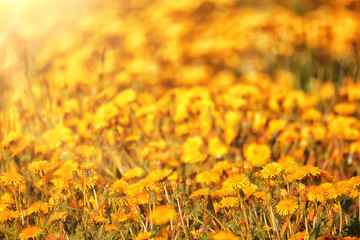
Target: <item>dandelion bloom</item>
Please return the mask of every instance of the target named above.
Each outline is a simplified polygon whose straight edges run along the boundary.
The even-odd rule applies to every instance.
[[[239,238],[231,232],[223,231],[219,231],[221,232],[217,232],[216,234],[212,236],[212,240],[238,240]]]
[[[175,210],[164,205],[156,206],[150,217],[153,222],[157,225],[161,225],[165,224],[174,218],[176,214]]]
[[[342,115],[351,115],[355,113],[357,109],[356,104],[354,103],[346,102],[344,103],[339,103],[334,106],[334,111],[339,114]]]
[[[331,183],[325,183],[318,186],[311,186],[307,188],[307,192],[306,194],[309,201],[316,202],[323,202],[326,200],[328,193],[329,190],[333,187]]]
[[[258,186],[254,184],[251,183],[250,185],[246,185],[242,187],[242,190],[246,197],[249,197],[257,190]]]
[[[350,188],[354,189],[358,189],[360,186],[360,176],[356,176],[349,179],[349,184]]]
[[[67,216],[67,212],[58,212],[54,213],[50,216],[49,223],[50,224],[54,222],[55,221],[61,221],[65,222],[66,216]]]
[[[196,177],[196,181],[200,183],[204,183],[208,185],[211,183],[215,183],[215,184],[219,182],[220,180],[220,176],[216,173],[208,171],[206,171],[199,173]]]
[[[30,226],[24,229],[23,229],[19,235],[20,240],[26,240],[32,238],[34,239],[42,234],[43,234],[43,229],[35,226]]]
[[[182,154],[180,160],[185,163],[190,164],[198,163],[200,162],[204,162],[206,160],[207,156],[199,151],[200,150],[197,150],[193,152],[186,152]]]
[[[246,149],[245,151],[245,155],[246,161],[247,161],[253,165],[255,167],[261,167],[265,165],[269,160],[271,156],[271,152],[270,147],[264,144],[251,143]]]
[[[327,82],[323,83],[320,89],[320,96],[322,100],[328,100],[334,97],[335,89],[335,87],[333,83],[329,81],[330,82]]]
[[[147,232],[143,233],[139,233],[135,239],[136,240],[145,240],[150,238],[152,234],[150,232]]]
[[[310,236],[308,232],[304,231],[305,232],[299,232],[295,234],[295,239],[298,240],[302,240],[309,237]]]
[[[189,197],[189,199],[194,200],[198,200],[203,197],[209,194],[210,191],[209,188],[204,188],[206,189],[202,189],[196,190],[194,193],[193,191]]]
[[[299,166],[295,166],[288,169],[287,168],[288,175],[285,174],[285,177],[287,181],[291,183],[297,180],[301,180],[306,177],[306,171],[304,170]]]
[[[128,180],[133,178],[137,178],[143,175],[144,171],[143,168],[137,167],[129,170],[123,175],[124,179]]]
[[[280,174],[282,170],[282,168],[280,164],[275,162],[272,162],[263,167],[262,171],[261,169],[261,174],[262,178],[268,179],[269,178],[273,178]]]
[[[224,186],[224,187],[218,190],[213,191],[210,195],[212,199],[213,198],[220,198],[230,196],[236,196],[237,192],[236,191],[233,187]]]
[[[104,225],[105,229],[106,232],[110,232],[118,229],[116,225],[112,224],[106,224]]]
[[[217,162],[214,166],[213,166],[211,171],[219,173],[221,173],[226,170],[231,168],[232,164],[230,163],[226,160],[222,161]]]
[[[28,167],[29,171],[34,172],[37,176],[41,177],[45,175],[49,170],[50,166],[50,163],[46,160],[42,160],[44,161],[35,161],[31,163]]]
[[[227,198],[223,198],[220,202],[220,207],[226,207],[224,208],[234,207],[238,205],[239,203],[239,201],[237,197],[225,197]]]
[[[298,207],[298,205],[294,200],[290,199],[284,199],[279,202],[276,207],[276,210],[280,215],[285,216],[293,214],[297,209]]]
[[[9,210],[5,210],[0,212],[0,222],[2,222],[14,219],[18,217],[19,216],[19,212],[17,211]]]
[[[223,186],[227,187],[231,187],[235,189],[239,189],[246,185],[248,185],[250,182],[248,177],[243,174],[236,174],[231,176],[227,179],[225,181],[223,184]]]
[[[158,182],[163,180],[171,175],[172,171],[171,169],[163,169],[161,170],[157,170],[150,172],[148,176],[144,179],[144,182],[154,182],[152,183]]]
[[[341,196],[341,195],[346,194],[349,192],[349,181],[345,180],[344,180],[336,183],[335,187],[328,189],[327,192],[328,196],[327,194],[328,199],[336,199]],[[325,184],[320,184],[323,185]]]
[[[109,224],[110,222],[108,219],[102,216],[92,216],[90,219],[90,223],[102,223]]]
[[[28,209],[27,210],[27,215],[30,215],[34,213],[37,213],[44,212],[42,213],[47,214],[49,211],[49,204],[45,202],[37,201],[39,202],[36,202],[32,203]]]
[[[20,174],[16,172],[7,172],[7,173],[0,177],[1,182],[2,182],[7,186],[12,186],[17,187],[25,184],[25,177]]]
[[[111,219],[112,217],[113,221],[121,223],[122,222],[124,222],[130,219],[133,219],[134,217],[131,213],[127,214],[125,214],[117,212],[118,213],[112,213],[111,215]]]
[[[209,154],[214,158],[220,158],[227,154],[228,150],[228,147],[223,143],[221,141],[218,137],[212,137],[209,139],[208,150]]]

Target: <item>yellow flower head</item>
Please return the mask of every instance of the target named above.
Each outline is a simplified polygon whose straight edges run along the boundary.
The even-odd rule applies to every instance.
[[[67,212],[55,212],[57,213],[53,213],[50,217],[49,221],[49,225],[54,222],[57,221],[62,221],[64,222],[66,218],[67,214]]]
[[[8,210],[7,209],[5,210],[0,212],[0,222],[4,222],[10,220],[16,219],[19,215],[19,212],[18,211]]]
[[[220,231],[213,235],[211,239],[214,240],[238,240],[239,238],[231,232],[224,231]]]
[[[274,162],[272,162],[263,167],[262,171],[261,169],[261,174],[262,178],[268,179],[269,178],[274,178],[280,174],[282,170],[282,166],[278,163]]]
[[[116,231],[118,229],[116,225],[112,224],[105,224],[104,227],[105,227],[105,231],[107,232]]]
[[[198,200],[209,194],[210,191],[209,188],[204,188],[206,189],[200,189],[192,193],[191,194],[189,197],[189,199],[194,200]]]
[[[250,183],[249,178],[243,174],[237,174],[230,176],[223,184],[224,187],[232,187],[234,189],[241,189],[243,186],[251,184]]]
[[[27,210],[27,215],[30,215],[34,213],[37,213],[44,212],[42,213],[47,214],[49,211],[49,204],[45,202],[37,201],[39,202],[36,202],[32,203],[28,209]]]
[[[147,232],[143,233],[139,233],[135,239],[136,240],[145,240],[150,238],[152,234],[150,232]]]
[[[154,211],[152,212],[150,217],[153,222],[157,225],[161,225],[165,224],[171,220],[176,216],[176,214],[175,210],[164,205],[160,205],[160,206],[155,207]]]
[[[302,240],[309,237],[310,236],[308,232],[304,231],[305,232],[299,232],[295,234],[295,239],[298,240]]]
[[[208,171],[206,171],[199,173],[196,177],[196,181],[200,183],[204,183],[208,185],[212,183],[218,183],[220,180],[220,176],[216,173]]]
[[[291,199],[284,199],[279,202],[276,207],[276,210],[280,215],[285,216],[293,214],[297,209],[298,207],[298,203]]]
[[[109,224],[110,222],[108,219],[102,216],[96,215],[98,216],[92,216],[90,219],[90,223],[102,223]]]
[[[3,181],[4,185],[12,187],[18,187],[25,184],[25,177],[20,174],[16,172],[8,172],[1,176],[0,179],[2,183]]]
[[[269,160],[271,156],[271,151],[268,145],[262,144],[252,143],[250,144],[249,144],[245,151],[245,155],[246,161],[247,161],[253,165],[255,167],[261,167],[265,165]]]
[[[43,229],[35,226],[30,226],[24,229],[23,229],[19,235],[20,240],[27,240],[31,238],[33,239],[43,234]]]
[[[128,180],[133,178],[137,178],[143,175],[144,173],[144,169],[139,167],[138,167],[131,169],[126,172],[123,176],[124,179]]]
[[[236,207],[239,203],[239,201],[237,197],[225,197],[227,198],[223,198],[220,202],[220,207],[223,208]]]
[[[35,161],[31,163],[28,167],[29,171],[34,172],[37,176],[41,177],[45,175],[49,170],[50,166],[50,163],[46,160],[42,160],[44,161]]]

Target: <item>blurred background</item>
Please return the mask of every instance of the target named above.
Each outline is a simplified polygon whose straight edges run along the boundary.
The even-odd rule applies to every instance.
[[[177,1],[159,0],[148,1],[142,0],[121,1],[101,0],[62,0],[18,0],[10,1],[0,0],[0,131],[9,139],[9,133],[26,131],[37,136],[49,129],[56,129],[42,137],[45,142],[52,138],[55,144],[48,144],[53,148],[58,146],[58,139],[64,142],[64,136],[72,129],[78,142],[85,142],[78,137],[89,138],[103,126],[108,126],[119,113],[111,107],[109,99],[114,99],[125,119],[129,117],[134,106],[123,108],[136,95],[130,91],[120,96],[116,94],[129,88],[142,93],[138,98],[139,104],[152,103],[164,96],[169,89],[207,86],[213,92],[230,90],[234,84],[241,82],[255,84],[260,90],[255,91],[250,87],[245,90],[240,85],[231,92],[228,101],[240,91],[255,95],[253,102],[261,98],[262,92],[281,88],[302,90],[313,95],[309,98],[301,92],[294,92],[289,102],[285,100],[286,89],[279,95],[268,96],[270,108],[278,112],[272,103],[282,102],[284,109],[286,104],[296,102],[304,108],[316,104],[313,98],[332,99],[334,93],[350,101],[360,99],[358,79],[359,71],[360,1],[345,0],[321,1],[272,0],[267,1],[229,0],[181,0]],[[240,98],[239,102],[231,103],[236,108],[258,110],[259,106],[244,107],[244,100]],[[139,114],[151,125],[155,116],[146,114],[152,109],[148,108]],[[325,113],[332,110],[325,107],[329,102],[319,108]],[[283,112],[291,118],[292,110]],[[24,150],[20,147],[14,155]],[[349,138],[356,139],[353,133]]]

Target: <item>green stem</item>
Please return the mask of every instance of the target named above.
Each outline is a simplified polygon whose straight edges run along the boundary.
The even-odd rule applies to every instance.
[[[342,209],[340,201],[338,201],[339,208],[340,218],[339,234],[340,237],[341,235],[343,224],[343,218]]]

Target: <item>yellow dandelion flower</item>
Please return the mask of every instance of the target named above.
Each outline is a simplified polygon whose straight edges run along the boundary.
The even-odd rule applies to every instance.
[[[266,193],[263,191],[258,191],[260,192],[255,192],[254,195],[255,197],[264,201],[265,199],[266,201]]]
[[[87,162],[83,162],[80,166],[80,169],[84,170],[83,171],[84,173],[84,171],[88,172],[92,172],[94,165],[94,163],[89,161],[85,161]]]
[[[117,226],[113,224],[105,224],[104,227],[105,227],[105,231],[108,232],[114,231],[118,230]]]
[[[19,212],[17,211],[9,210],[5,210],[0,212],[0,222],[4,222],[9,220],[13,220],[17,218],[19,216]]]
[[[216,173],[208,171],[206,171],[199,173],[196,177],[196,181],[200,183],[204,183],[208,185],[212,183],[214,183],[216,184],[220,182],[220,176]]]
[[[128,180],[133,178],[137,178],[143,175],[144,173],[144,169],[139,167],[138,167],[131,169],[126,172],[123,176],[124,179]]]
[[[135,240],[145,240],[150,238],[152,234],[149,232],[145,232],[147,233],[140,233],[136,236]]]
[[[217,232],[217,233],[213,235],[211,239],[214,240],[238,240],[239,238],[231,232],[224,231],[221,231]]]
[[[257,167],[261,167],[265,165],[270,159],[271,155],[271,151],[268,145],[262,144],[252,143],[250,144],[249,144],[245,151],[245,158],[252,166]]]
[[[172,171],[171,169],[164,169],[160,170],[156,170],[151,172],[150,173],[144,180],[145,182],[149,181],[150,182],[158,182],[163,180],[169,176],[171,175]]]
[[[91,216],[90,221],[90,223],[103,223],[107,224],[111,222],[106,218],[102,216],[96,215],[98,216]]]
[[[150,217],[153,223],[157,225],[161,225],[165,224],[171,220],[176,216],[176,212],[175,210],[164,205],[160,205],[160,206],[155,207],[154,211],[152,212]]]
[[[317,177],[322,173],[321,169],[312,165],[307,165],[299,167],[306,172],[305,173],[306,177]]]
[[[299,166],[295,166],[290,169],[288,169],[287,174],[285,174],[284,178],[290,183],[291,183],[297,180],[299,181],[305,178],[307,173]]]
[[[349,187],[355,190],[359,190],[360,186],[360,176],[356,176],[349,179]]]
[[[197,150],[193,152],[186,152],[182,154],[180,160],[185,163],[190,164],[198,163],[200,162],[204,162],[206,160],[207,156],[199,151]]]
[[[19,235],[20,240],[27,240],[31,238],[33,239],[43,234],[43,229],[35,226],[30,226],[24,229],[23,229]]]
[[[127,137],[126,137],[124,141],[127,143],[129,143],[136,142],[140,140],[140,136],[138,135],[131,135]]]
[[[280,215],[285,216],[293,214],[298,208],[298,203],[291,199],[284,199],[279,202],[276,207],[276,210]]]
[[[63,178],[55,178],[57,179],[52,179],[51,182],[53,185],[53,190],[55,190],[55,191],[60,193],[60,192],[69,190],[70,188],[70,182],[71,180]]]
[[[27,210],[27,215],[30,215],[34,213],[39,213],[41,212],[45,214],[49,213],[49,204],[45,202],[37,201],[39,202],[35,202],[31,204]]]
[[[228,150],[228,147],[223,143],[221,141],[218,137],[212,137],[209,139],[208,148],[208,153],[214,158],[220,158],[227,154]]]
[[[220,204],[219,202],[221,208],[222,208],[226,207],[224,208],[234,207],[238,205],[239,203],[239,201],[237,197],[225,197],[227,198],[223,198],[220,202]]]
[[[28,169],[30,172],[34,172],[37,176],[41,177],[45,175],[49,170],[51,165],[47,160],[42,160],[44,161],[35,161],[31,163],[28,167]]]
[[[308,232],[304,231],[305,232],[299,232],[295,234],[295,239],[298,240],[302,240],[309,237],[310,236]]]
[[[230,187],[226,187],[226,186],[218,190],[213,191],[210,195],[211,197],[212,198],[221,198],[229,196],[236,196],[237,192],[234,188]]]
[[[66,216],[67,216],[67,212],[55,212],[57,213],[53,213],[50,217],[49,221],[49,225],[50,225],[54,222],[56,221],[60,221],[65,222]]]
[[[189,199],[194,200],[198,200],[209,194],[210,191],[209,188],[204,188],[206,189],[200,189],[192,193],[191,194],[189,197]]]
[[[1,175],[0,180],[4,185],[12,187],[18,187],[25,184],[25,177],[20,174],[16,172],[6,172],[2,177]]]
[[[231,163],[230,163],[226,160],[218,162],[213,166],[211,171],[216,172],[221,174],[224,171],[231,168]]]
[[[237,174],[230,176],[228,179],[227,178],[223,184],[223,186],[227,187],[231,187],[235,189],[240,189],[244,186],[249,185],[250,182],[248,177],[243,174]]]
[[[283,169],[285,173],[292,170],[296,165],[297,167],[297,165],[293,157],[288,155],[286,155],[281,157],[277,160],[277,164],[278,163],[282,166],[282,170]]]
[[[0,203],[9,204],[15,204],[15,202],[12,195],[10,193],[6,192],[4,193],[3,193],[0,199]]]
[[[325,183],[318,186],[312,186],[308,187],[306,191],[306,195],[309,201],[316,202],[323,202],[326,200],[328,193],[329,189],[333,188],[333,185],[330,183]]]
[[[269,178],[274,178],[280,174],[282,170],[282,168],[280,164],[275,162],[272,162],[263,167],[260,174],[261,174],[262,178],[268,179]]]
[[[117,212],[118,213],[113,213],[112,212],[111,217],[114,222],[119,222],[119,223],[134,219],[134,217],[132,213],[126,214],[121,213]]]
[[[122,179],[118,179],[120,180],[117,180],[112,184],[111,189],[111,193],[113,194],[117,194],[119,195],[124,194],[125,191],[129,188],[129,184],[123,180]]]
[[[328,189],[327,192],[327,199],[336,199],[342,195],[346,193],[347,193],[347,188],[345,188],[341,186],[338,185],[333,188]]]
[[[358,197],[359,195],[359,194],[358,190],[352,189],[350,189],[349,192],[348,196],[352,199],[354,199]]]
[[[317,238],[317,240],[327,240],[334,239],[338,239],[338,236],[337,235],[325,234]]]
[[[47,236],[45,239],[46,240],[56,240],[63,239],[67,239],[66,237],[67,235],[63,232],[53,232],[48,235]]]
[[[246,197],[249,197],[257,190],[258,186],[254,184],[251,183],[250,185],[246,185],[242,187],[242,190]]]

